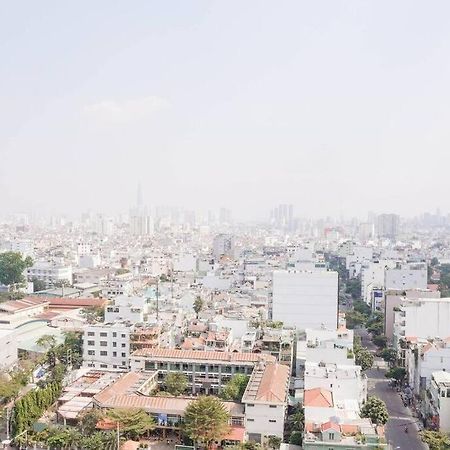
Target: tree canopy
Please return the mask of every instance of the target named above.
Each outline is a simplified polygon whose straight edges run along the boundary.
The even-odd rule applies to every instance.
[[[248,375],[240,374],[236,374],[232,376],[232,377],[224,387],[220,395],[224,400],[240,402],[247,386],[249,379]]]
[[[372,396],[368,398],[368,399],[361,409],[361,417],[370,418],[373,423],[377,425],[384,425],[388,421],[389,417],[386,405],[382,400],[377,397]]]
[[[12,285],[23,284],[26,280],[23,274],[24,270],[29,267],[33,265],[33,260],[29,257],[23,258],[21,253],[11,252],[0,253],[0,284],[6,285],[8,286]]]
[[[197,296],[194,302],[193,307],[195,314],[196,312],[196,316],[198,319],[199,314],[203,308],[204,307],[204,303],[203,299],[199,296]]]
[[[184,418],[184,432],[196,443],[202,443],[208,446],[215,441],[220,441],[225,437],[229,430],[229,415],[225,406],[218,398],[211,396],[200,396],[198,399],[191,401],[186,408]]]
[[[361,366],[361,367],[363,371],[370,369],[373,366],[374,358],[373,354],[368,350],[365,348],[359,347],[355,347],[354,351],[355,357],[355,364]]]
[[[185,393],[188,384],[188,380],[185,374],[181,372],[169,372],[164,379],[164,386],[166,391],[171,394],[175,396],[179,396]]]
[[[145,410],[138,408],[116,408],[107,412],[107,417],[119,424],[119,430],[128,438],[137,438],[149,431],[153,430],[155,427],[155,423],[153,419]]]
[[[435,431],[425,430],[420,432],[420,436],[423,442],[424,442],[428,445],[430,450],[450,450],[450,440],[449,436],[441,432]]]

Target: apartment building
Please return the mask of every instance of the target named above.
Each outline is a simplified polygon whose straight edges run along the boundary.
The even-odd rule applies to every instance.
[[[437,371],[432,374],[430,387],[428,390],[428,394],[425,398],[425,413],[428,418],[429,416],[429,424],[435,427],[440,431],[446,433],[450,433],[450,373],[443,371]]]
[[[299,330],[304,330],[308,328],[319,328],[323,326],[330,328],[336,328],[337,324],[338,298],[338,273],[333,271],[304,271],[278,270],[273,272],[273,288],[271,302],[269,306],[269,315],[273,320],[282,322],[287,326],[294,326]]]
[[[129,321],[135,323],[144,321],[149,311],[149,299],[144,297],[119,295],[113,298],[112,304],[108,305],[105,310],[105,322],[122,321]]]

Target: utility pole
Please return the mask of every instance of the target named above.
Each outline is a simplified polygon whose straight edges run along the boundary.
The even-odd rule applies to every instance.
[[[120,450],[120,435],[119,422],[117,422],[117,450]]]

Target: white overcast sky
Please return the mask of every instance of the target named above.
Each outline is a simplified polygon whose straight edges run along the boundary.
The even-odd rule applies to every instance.
[[[275,203],[294,203],[297,215],[314,217],[340,214],[365,216],[368,210],[412,215],[441,206],[442,212],[450,212],[450,2],[414,0],[202,1],[112,1],[26,1],[4,0],[0,2],[0,202],[1,211],[56,211],[77,213],[88,209],[116,213],[135,203],[137,182],[141,182],[147,205],[171,204],[189,208],[231,207],[239,217],[263,217]]]

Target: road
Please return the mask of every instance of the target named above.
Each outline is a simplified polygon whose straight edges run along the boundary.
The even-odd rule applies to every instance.
[[[385,376],[385,370],[381,369],[373,369],[366,372],[368,379],[368,387],[369,395],[377,396],[385,402],[389,413],[389,419],[385,427],[386,439],[391,444],[393,449],[402,450],[427,450],[427,446],[420,440],[417,427],[418,419],[412,416],[411,410],[403,405],[403,402],[399,394],[388,385],[388,380]],[[361,337],[362,345],[373,352],[377,349],[371,341],[370,336],[366,330],[359,329],[354,331]],[[380,358],[375,357],[375,363],[380,360]],[[409,429],[405,433],[405,427]]]
[[[421,441],[418,434],[417,423],[418,419],[412,416],[410,409],[404,406],[399,394],[388,385],[388,381],[385,376],[385,370],[371,369],[373,370],[367,371],[369,395],[374,395],[382,399],[386,404],[389,415],[389,420],[386,425],[385,430],[387,442],[391,443],[393,449],[408,450],[426,450],[427,448]],[[408,433],[405,432],[405,427],[408,427]]]

